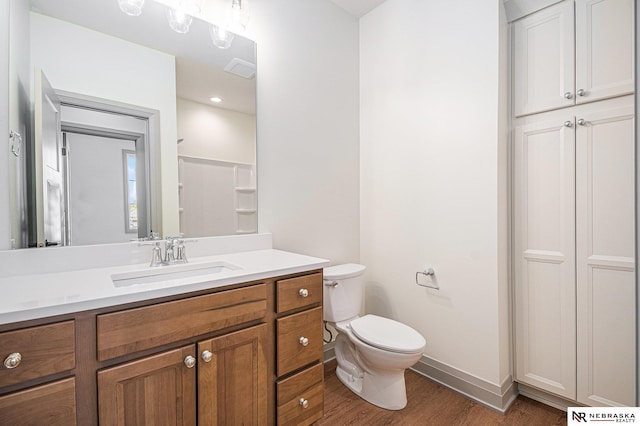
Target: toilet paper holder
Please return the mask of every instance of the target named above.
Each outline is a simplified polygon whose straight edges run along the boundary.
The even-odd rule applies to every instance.
[[[433,289],[438,290],[440,289],[435,278],[435,272],[433,268],[429,268],[422,271],[420,271],[416,272],[415,280],[417,285],[424,287]],[[431,278],[431,283],[421,283],[419,279],[420,274],[421,275]]]

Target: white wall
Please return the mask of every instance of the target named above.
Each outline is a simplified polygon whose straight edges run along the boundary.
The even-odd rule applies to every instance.
[[[31,49],[32,67],[41,67],[54,89],[67,91],[152,109],[160,111],[161,169],[163,234],[168,235],[177,235],[179,226],[178,221],[176,100],[175,84],[166,84],[175,81],[175,62],[172,56],[55,19],[31,13]],[[116,52],[120,60],[116,61],[106,52]]]
[[[9,103],[8,85],[9,81],[9,32],[10,24],[9,20],[10,12],[9,2],[3,1],[0,4],[0,134],[8,135],[9,131],[8,115]],[[0,154],[0,206],[10,206],[10,197],[8,188],[9,176],[9,149],[1,149]],[[11,226],[10,209],[6,208],[0,208],[0,250],[11,248]]]
[[[29,57],[25,52],[29,52],[30,39],[29,6],[27,0],[10,0],[9,53],[9,84],[8,88],[9,96],[9,129],[18,132],[25,143],[30,138],[31,126],[31,106],[30,95],[32,80]],[[9,208],[11,219],[11,245],[16,248],[25,247],[27,243],[25,186],[26,174],[26,149],[23,145],[19,156],[9,154],[9,181],[8,185],[10,196]]]
[[[177,98],[177,137],[185,139],[178,146],[178,154],[202,158],[240,163],[255,164],[256,150],[256,116],[206,105],[184,99]]]
[[[400,320],[414,327],[427,338],[426,356],[497,385],[508,379],[509,365],[506,271],[506,172],[498,172],[506,163],[505,136],[499,114],[504,110],[504,96],[499,96],[500,50],[507,48],[500,40],[500,0],[487,1],[465,0],[450,2],[415,0],[388,0],[360,20],[361,174],[361,262],[368,266],[365,310]],[[441,291],[428,290],[415,284],[415,272],[433,266]]]
[[[249,36],[257,41],[258,74],[257,87],[258,129],[257,154],[259,231],[273,233],[274,247],[330,259],[334,263],[359,261],[359,198],[358,21],[327,0],[290,1],[286,0],[261,0],[252,2]]]

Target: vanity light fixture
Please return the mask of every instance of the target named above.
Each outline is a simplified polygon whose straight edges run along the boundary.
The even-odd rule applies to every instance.
[[[245,31],[249,21],[249,17],[248,8],[249,10],[248,0],[231,0],[231,5],[229,13],[228,22],[228,29],[234,32],[238,33],[242,33]]]
[[[212,38],[213,44],[217,47],[221,49],[228,49],[231,45],[234,38],[234,34],[230,31],[229,31],[224,27],[212,24],[210,26],[210,33]]]
[[[198,15],[201,11],[201,4],[202,0],[173,0],[167,4],[168,8],[166,12],[169,25],[175,32],[184,34],[188,32],[194,16]],[[131,16],[137,16],[141,15],[145,0],[118,0],[118,4],[122,12]]]
[[[211,97],[210,100],[211,102],[218,103],[222,102],[222,99],[219,97]]]
[[[249,21],[248,4],[248,0],[230,0],[225,23],[221,25],[215,24],[210,24],[210,32],[212,39],[214,45],[221,49],[228,49],[232,44],[234,37],[234,32],[242,34],[245,31]],[[201,11],[201,6],[202,0],[170,0],[167,12],[167,18],[170,26],[175,32],[184,34],[188,32],[193,21],[193,17],[198,15]],[[142,9],[145,0],[117,0],[120,8],[123,12],[131,16],[138,16],[142,13]]]
[[[188,32],[194,16],[200,13],[201,9],[199,1],[195,0],[178,0],[176,6],[172,8],[171,7],[167,9],[167,16],[169,25],[175,32],[183,34]]]
[[[145,0],[118,0],[118,4],[121,11],[128,15],[133,16],[138,16],[142,13],[142,9]]]
[[[234,37],[234,33],[243,34],[249,22],[249,10],[248,0],[231,0],[226,15],[225,24],[221,25],[212,24],[210,28],[213,44],[220,49],[228,49],[232,44]]]

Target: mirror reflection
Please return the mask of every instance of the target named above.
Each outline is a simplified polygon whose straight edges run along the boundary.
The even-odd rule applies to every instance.
[[[256,43],[232,33],[220,47],[220,28],[194,18],[185,33],[175,32],[167,21],[167,5],[148,0],[139,16],[129,16],[121,11],[117,0],[11,0],[9,125],[13,133],[10,172],[12,235],[15,248],[124,242],[152,235],[197,237],[257,232],[255,76]]]

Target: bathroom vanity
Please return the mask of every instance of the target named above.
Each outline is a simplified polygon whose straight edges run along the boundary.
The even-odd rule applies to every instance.
[[[274,250],[260,250],[193,260],[188,269],[174,268],[145,281],[152,271],[145,265],[92,269],[62,273],[0,279],[2,286],[12,281],[21,294],[0,303],[0,350],[4,365],[0,370],[0,424],[102,425],[165,424],[309,424],[323,416],[322,313],[322,268],[328,261]],[[66,303],[42,302],[50,286],[57,286]],[[242,267],[211,270],[209,265],[222,263]],[[201,276],[193,272],[198,264],[207,266]],[[129,286],[122,278],[135,280]]]

